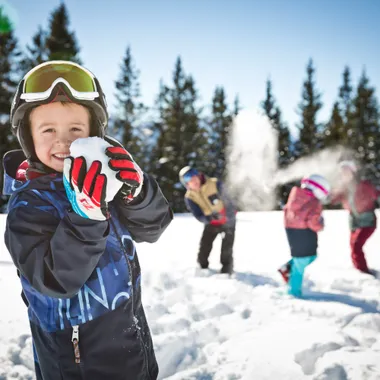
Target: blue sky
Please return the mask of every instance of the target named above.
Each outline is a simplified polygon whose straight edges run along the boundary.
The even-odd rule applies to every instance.
[[[322,93],[323,108],[319,115],[319,121],[324,121],[328,118],[340,84],[344,66],[348,65],[352,71],[352,78],[355,85],[364,67],[372,84],[378,89],[380,81],[380,1],[374,0],[218,0],[114,0],[107,2],[103,0],[65,0],[69,12],[71,29],[75,30],[81,49],[81,57],[85,66],[98,76],[104,88],[112,111],[114,107],[114,82],[120,73],[119,66],[129,44],[136,64],[140,72],[142,100],[150,107],[158,93],[160,78],[170,85],[175,61],[180,54],[185,72],[193,75],[203,105],[210,104],[216,85],[224,86],[229,102],[238,94],[243,107],[257,107],[265,95],[265,81],[269,76],[273,81],[273,91],[285,119],[292,128],[299,119],[296,109],[301,97],[302,84],[305,77],[305,67],[310,56],[315,62],[317,87]],[[47,28],[49,14],[59,4],[61,0],[0,0],[0,4],[7,3],[16,22],[16,34],[23,48],[30,41],[39,24]]]

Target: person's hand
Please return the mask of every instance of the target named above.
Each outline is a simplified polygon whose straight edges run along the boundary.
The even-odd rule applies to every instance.
[[[109,162],[109,166],[112,170],[117,171],[116,178],[124,183],[117,195],[121,197],[130,201],[137,197],[141,191],[143,184],[144,176],[142,171],[130,154],[126,149],[120,146],[113,146],[107,148],[105,154],[110,158]]]
[[[212,212],[211,216],[212,220],[220,220],[222,219],[222,215],[220,213],[216,212]]]
[[[104,174],[100,174],[101,170],[101,162],[94,161],[87,172],[85,157],[79,157],[75,158],[71,157],[65,159],[64,164],[63,177],[65,190],[74,212],[85,218],[102,221],[108,219],[108,206],[105,200],[106,194],[107,178]]]

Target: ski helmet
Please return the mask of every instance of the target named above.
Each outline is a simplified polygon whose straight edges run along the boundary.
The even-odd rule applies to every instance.
[[[187,184],[193,176],[197,176],[200,174],[198,170],[189,166],[185,166],[187,167],[182,168],[179,173],[179,177],[180,181],[185,188]]]
[[[327,180],[327,179],[320,175],[314,174],[307,177],[304,177],[301,181],[301,186],[302,188],[306,188],[310,190],[316,198],[322,201],[326,199],[331,189],[330,183]]]
[[[27,159],[37,160],[30,130],[28,127],[28,117],[32,109],[38,106],[58,101],[62,101],[71,102],[82,105],[89,109],[92,122],[90,134],[92,136],[104,137],[107,126],[108,120],[107,106],[104,94],[97,78],[88,70],[76,63],[68,61],[48,61],[35,67],[26,74],[20,82],[18,86],[11,106],[10,119],[12,131],[17,137],[23,151]]]

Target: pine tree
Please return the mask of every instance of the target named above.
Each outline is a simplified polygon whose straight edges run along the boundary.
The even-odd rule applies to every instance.
[[[46,38],[46,46],[48,50],[48,60],[66,60],[81,63],[79,56],[79,49],[75,35],[75,33],[69,31],[69,16],[65,4],[61,3],[56,10],[53,11],[51,15],[49,28],[49,32]]]
[[[280,168],[287,166],[291,161],[291,143],[290,134],[289,130],[287,126],[282,120],[282,114],[280,109],[277,105],[272,93],[272,84],[271,80],[267,80],[266,85],[266,98],[261,102],[261,106],[271,122],[274,129],[276,130],[278,138],[278,164]],[[281,186],[278,192],[278,196],[279,200],[282,204],[286,202],[290,189],[289,185]]]
[[[18,147],[18,142],[11,132],[9,117],[12,99],[14,95],[18,82],[20,78],[20,74],[17,69],[20,61],[21,53],[18,47],[18,42],[11,29],[5,29],[8,31],[2,31],[0,34],[0,156],[2,160],[5,153],[10,150]],[[3,185],[3,167],[1,164],[0,169],[0,194],[2,193]],[[0,6],[0,14],[3,23],[6,17]],[[7,25],[11,25],[10,21]]]
[[[154,113],[153,117],[153,121],[150,126],[150,135],[146,142],[148,146],[150,161],[149,167],[152,174],[161,179],[164,178],[168,178],[166,171],[166,165],[167,160],[166,153],[166,138],[167,126],[164,119],[162,117],[167,106],[165,96],[167,88],[162,79],[159,81],[159,90],[155,101],[155,105],[153,108]]]
[[[198,95],[195,86],[193,78],[185,74],[183,69],[181,59],[178,58],[175,65],[175,69],[173,75],[173,87],[168,87],[161,84],[160,93],[158,97],[159,114],[159,119],[157,123],[155,132],[160,134],[157,137],[157,148],[152,158],[156,163],[157,167],[155,173],[159,180],[163,192],[166,197],[175,211],[180,211],[185,209],[183,199],[184,190],[182,186],[179,182],[178,174],[180,169],[187,165],[192,165],[202,170],[208,151],[208,147],[206,146],[205,133],[200,126],[200,109],[197,108]],[[161,157],[156,155],[161,153]]]
[[[334,146],[342,144],[346,141],[345,129],[345,125],[342,117],[338,102],[335,102],[333,107],[332,114],[328,122],[325,127],[324,132],[324,146]]]
[[[162,80],[160,80],[159,85],[159,90],[158,95],[155,101],[155,108],[156,114],[153,122],[150,127],[150,135],[146,142],[147,147],[149,154],[150,160],[150,164],[148,164],[149,170],[154,175],[162,177],[164,168],[162,166],[162,158],[165,162],[165,133],[166,129],[161,118],[161,116],[163,113],[166,105],[164,96],[165,92],[165,86]]]
[[[139,81],[138,83],[139,72],[134,66],[130,47],[127,47],[126,53],[120,68],[120,73],[119,78],[116,82],[116,86],[117,92],[116,97],[118,101],[118,113],[114,120],[114,124],[113,129],[117,136],[120,136],[121,141],[124,146],[133,156],[136,161],[144,167],[146,156],[145,148],[143,144],[144,137],[142,131],[142,117],[146,109],[143,104],[139,101],[140,96]]]
[[[352,90],[350,75],[350,69],[346,66],[343,72],[343,83],[339,88],[338,101],[335,101],[330,119],[325,126],[323,138],[323,142],[325,146],[344,145],[350,145],[349,136],[352,132],[352,128],[350,125],[352,110]]]
[[[380,136],[379,113],[378,102],[375,93],[375,89],[369,85],[369,79],[364,70],[358,84],[355,97],[353,100],[353,111],[350,117],[351,132],[350,136],[351,146],[355,149],[357,158],[362,161],[369,177],[379,183],[378,179],[380,167],[380,157],[379,153],[380,145]]]
[[[338,106],[342,120],[343,124],[337,133],[340,133],[339,141],[341,144],[348,145],[350,144],[350,135],[352,132],[352,126],[350,125],[352,109],[352,96],[353,88],[351,84],[351,75],[350,70],[347,65],[344,69],[342,76],[343,82],[339,89],[339,95]],[[335,120],[338,121],[338,119]]]
[[[5,34],[11,32],[13,28],[13,25],[10,19],[7,15],[5,11],[1,5],[0,7],[0,34]]]
[[[266,82],[266,96],[265,100],[261,102],[261,106],[263,109],[265,113],[272,122],[273,115],[275,111],[275,101],[272,94],[272,83],[270,79],[269,78]]]
[[[278,137],[278,146],[279,166],[282,167],[288,165],[291,158],[291,143],[290,134],[289,130],[287,126],[282,120],[282,113],[280,109],[277,105],[272,93],[272,84],[270,80],[267,80],[266,87],[266,96],[265,100],[261,104],[261,105],[265,113],[268,117],[277,133]]]
[[[353,88],[351,85],[351,75],[350,70],[348,66],[346,66],[343,73],[343,82],[339,90],[340,108],[342,111],[342,119],[346,127],[346,131],[349,129],[347,125],[348,121],[349,121],[352,110],[352,96]]]
[[[236,116],[239,112],[241,109],[239,96],[237,94],[234,100],[234,104],[233,109],[232,116]]]
[[[27,51],[23,60],[22,64],[22,68],[25,73],[32,69],[34,67],[46,61],[47,61],[49,53],[46,44],[46,32],[39,26],[38,30],[35,34],[32,39],[32,44],[25,47]]]
[[[209,128],[209,137],[210,153],[209,153],[207,173],[211,176],[215,176],[219,178],[222,178],[224,174],[226,157],[226,152],[229,130],[232,120],[232,116],[227,107],[225,93],[223,87],[216,87],[212,101],[212,115],[208,126]]]
[[[321,125],[317,123],[317,113],[322,107],[321,96],[315,86],[314,76],[315,70],[311,58],[307,66],[307,78],[303,84],[302,99],[298,106],[301,117],[301,122],[297,126],[300,132],[296,147],[296,153],[298,157],[313,153],[322,147],[322,136]]]

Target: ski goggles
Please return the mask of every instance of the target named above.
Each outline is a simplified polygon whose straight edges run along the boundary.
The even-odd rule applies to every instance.
[[[199,175],[199,171],[193,168],[192,168],[184,174],[183,179],[184,183],[186,184],[190,181],[192,177]]]
[[[78,100],[93,100],[100,97],[97,87],[94,75],[89,71],[75,63],[64,61],[51,61],[42,64],[33,69],[26,74],[23,81],[20,98],[26,102],[33,102],[47,100],[51,95],[54,89],[58,84],[62,84],[66,86],[74,98]]]

